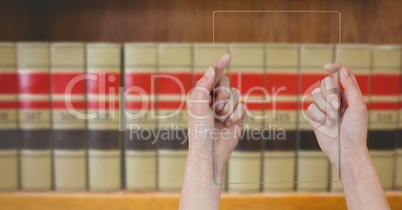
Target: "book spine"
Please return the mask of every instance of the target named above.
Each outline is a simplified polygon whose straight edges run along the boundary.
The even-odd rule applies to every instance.
[[[349,67],[353,72],[357,80],[360,89],[364,97],[364,99],[368,108],[369,97],[370,87],[370,70],[371,54],[371,50],[369,46],[361,45],[343,45],[337,47],[336,52],[336,62]],[[339,180],[339,175],[337,170],[333,166],[331,169],[331,180],[334,181],[330,183],[330,190],[334,192],[342,192],[343,188],[341,182],[335,182],[335,180]]]
[[[60,191],[84,191],[86,188],[86,129],[85,120],[81,115],[85,114],[85,45],[81,43],[55,43],[51,45],[51,88],[52,110],[52,129],[54,181],[55,190]]]
[[[299,49],[299,45],[267,45],[266,48],[265,68],[266,88],[269,94],[271,101],[267,103],[266,110],[268,117],[265,121],[265,129],[269,128],[266,135],[267,139],[264,142],[264,156],[263,179],[265,192],[288,192],[293,191],[294,187],[295,178],[297,142],[297,105],[298,83]]]
[[[17,92],[16,55],[15,43],[0,43],[0,121],[0,164],[2,168],[0,175],[0,191],[12,191],[18,189],[18,144],[19,140],[18,123],[17,105],[18,107]]]
[[[155,87],[153,82],[153,78],[156,74],[157,66],[157,44],[151,44],[127,43],[124,48],[124,58],[125,65],[124,69],[125,81],[125,90],[127,94],[125,101],[125,108],[128,113],[126,115],[125,147],[125,158],[126,186],[127,190],[138,191],[151,191],[156,190],[156,121],[153,117],[155,104],[155,98],[154,93]]]
[[[50,76],[49,72],[50,66],[49,57],[49,44],[45,43],[19,43],[17,44],[18,78],[19,122],[19,127],[21,131],[20,169],[21,177],[21,189],[25,190],[46,191],[52,189],[51,154],[50,129],[51,129],[50,106]]]
[[[302,45],[300,49],[300,72],[299,85],[300,93],[299,98],[301,99],[299,104],[302,105],[299,109],[298,125],[299,127],[297,170],[297,191],[326,191],[328,187],[329,167],[329,162],[327,158],[320,148],[315,135],[313,129],[302,113],[306,113],[308,105],[313,101],[303,101],[302,96],[305,95],[311,95],[311,92],[316,88],[320,87],[321,80],[325,78],[326,75],[322,67],[324,63],[332,63],[334,60],[334,50],[332,45]]]
[[[248,111],[242,133],[240,137],[239,141],[228,162],[228,192],[259,192],[261,187],[260,183],[262,179],[261,175],[262,161],[262,138],[263,122],[262,118],[264,114],[264,98],[263,91],[259,90],[254,90],[255,87],[265,88],[264,79],[264,45],[260,44],[230,44],[230,51],[232,58],[230,66],[230,75],[231,85],[240,91],[241,99],[247,107]],[[250,183],[246,185],[237,183]]]
[[[228,52],[228,45],[221,43],[208,44],[204,44],[198,43],[200,44],[194,44],[193,53],[194,53],[193,58],[193,70],[192,87],[195,87],[196,83],[203,75],[208,67],[212,65],[223,55]],[[226,174],[226,167],[225,169],[222,180],[218,180],[216,175],[214,175],[216,183],[222,184],[223,190],[225,192],[225,184],[227,181],[226,177],[227,173]],[[226,74],[227,69],[226,68],[222,74]]]
[[[121,166],[119,128],[119,116],[118,112],[119,106],[118,98],[120,82],[120,71],[121,49],[119,44],[100,43],[96,44],[87,44],[86,52],[87,68],[87,92],[88,144],[88,179],[90,191],[118,191],[121,187]]]
[[[192,68],[192,44],[175,44],[160,44],[158,50],[158,77],[156,78],[157,86],[157,110],[158,135],[157,139],[158,149],[158,186],[160,191],[180,191],[184,174],[188,143],[187,129],[187,114],[185,106],[185,97],[191,88]]]
[[[398,130],[397,141],[396,158],[395,187],[396,190],[402,190],[402,68],[400,68],[399,71],[399,86],[398,84],[399,90],[399,95],[398,124]]]
[[[391,190],[394,186],[395,164],[398,118],[398,102],[401,62],[402,55],[400,47],[383,46],[379,46],[372,49],[371,93],[370,97],[369,128],[367,143],[379,176],[381,184],[385,190]]]

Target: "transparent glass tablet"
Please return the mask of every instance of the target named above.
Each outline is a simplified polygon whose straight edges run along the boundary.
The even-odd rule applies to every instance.
[[[340,42],[340,13],[333,11],[214,11],[213,16],[213,42],[214,54],[219,54],[215,49],[220,49],[226,45],[231,58],[230,66],[224,72],[230,78],[231,86],[239,89],[242,101],[247,108],[244,126],[234,129],[240,137],[238,143],[232,138],[217,137],[214,141],[214,176],[216,184],[224,184],[229,192],[283,191],[294,191],[296,184],[298,190],[327,190],[329,182],[339,182],[339,177],[322,149],[331,154],[331,160],[335,166],[339,166],[340,153],[339,126],[340,109],[333,109],[330,103],[325,103],[327,98],[340,101],[340,91],[337,71],[326,72],[322,66],[326,63],[336,63],[336,49]],[[321,102],[319,110],[325,109],[324,116],[309,116],[307,110],[315,98]],[[234,148],[225,166],[225,152]],[[310,124],[310,117],[321,122],[320,126]],[[322,141],[317,142],[315,132],[322,136]],[[327,77],[328,83],[321,82]]]

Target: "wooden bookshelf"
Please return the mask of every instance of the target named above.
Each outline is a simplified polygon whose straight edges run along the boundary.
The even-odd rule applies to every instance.
[[[113,193],[50,193],[52,192],[40,193],[14,192],[16,193],[0,193],[0,209],[15,210],[49,210],[53,209],[64,210],[78,209],[83,210],[114,210],[137,209],[160,210],[172,210],[178,208],[179,198],[179,194],[175,193],[129,193],[125,192]],[[230,210],[251,209],[255,210],[270,209],[290,210],[295,209],[324,210],[337,210],[346,209],[346,206],[343,194],[336,193],[292,193],[288,194],[223,194],[221,201],[221,210]],[[387,197],[392,209],[402,209],[402,192],[392,192],[387,192]]]

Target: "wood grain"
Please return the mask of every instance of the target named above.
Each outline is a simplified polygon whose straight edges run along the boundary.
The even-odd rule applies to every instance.
[[[0,209],[15,210],[23,209],[30,210],[51,210],[55,209],[62,210],[71,210],[75,209],[88,210],[116,210],[137,209],[160,210],[172,210],[178,208],[179,198],[179,194],[155,193],[110,193],[106,194],[102,193],[76,193],[72,194],[64,193],[19,193],[0,193]],[[256,210],[268,209],[289,210],[299,209],[320,210],[324,209],[329,210],[339,210],[346,209],[346,205],[342,194],[321,193],[315,194],[293,193],[291,194],[251,194],[243,195],[223,194],[221,200],[221,210],[247,210],[251,209]],[[388,192],[387,197],[392,209],[402,209],[402,192]]]
[[[341,11],[342,17],[342,43],[402,44],[402,16],[399,10],[402,6],[402,1],[396,0],[383,1],[379,0],[256,0],[252,1],[232,0],[224,0],[220,1],[208,0],[203,1],[199,0],[192,1],[182,0],[157,0],[141,1],[119,0],[112,1],[108,0],[1,0],[0,5],[0,41],[76,41],[99,42],[103,41],[122,42],[212,42],[212,15],[215,10],[292,10],[296,11],[305,10],[309,11],[316,10],[322,11],[333,10]],[[216,40],[223,42],[282,42],[305,43],[336,43],[338,38],[337,14],[301,14],[297,13],[285,14],[247,14],[243,14],[218,14],[216,21]]]

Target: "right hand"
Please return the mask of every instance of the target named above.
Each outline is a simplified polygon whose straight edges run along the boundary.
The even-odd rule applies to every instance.
[[[321,87],[314,90],[312,95],[314,103],[310,104],[308,108],[307,114],[310,120],[310,124],[312,125],[319,144],[322,150],[329,159],[332,165],[339,171],[339,167],[345,164],[348,164],[356,158],[358,158],[362,155],[367,155],[368,153],[366,140],[367,136],[368,123],[367,110],[363,95],[360,90],[356,79],[351,70],[344,66],[337,64],[325,64],[324,68],[327,72],[332,73],[339,71],[340,82],[344,89],[339,101],[338,95],[333,91],[339,88],[336,82],[333,78],[329,77],[324,78],[321,82]],[[340,129],[339,136],[332,137],[325,132],[334,128],[338,120]]]

